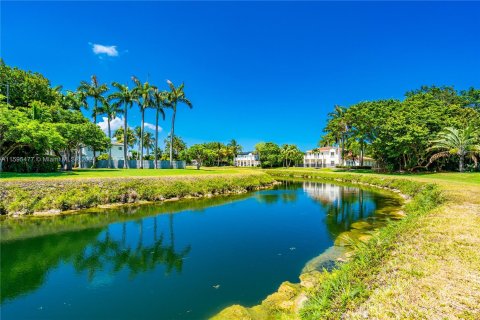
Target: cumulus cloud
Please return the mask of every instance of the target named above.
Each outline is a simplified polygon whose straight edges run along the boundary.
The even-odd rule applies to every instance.
[[[97,55],[106,55],[111,57],[115,57],[119,55],[118,51],[116,46],[107,46],[99,44],[95,44],[89,43],[91,44],[93,53]]]
[[[119,117],[116,117],[110,121],[111,133],[113,138],[113,136],[116,130],[123,126],[123,122],[124,122],[123,118]],[[108,136],[108,121],[107,117],[102,117],[103,121],[102,121],[96,124],[103,130]]]
[[[144,125],[145,128],[155,131],[155,125],[153,124],[151,124],[147,122],[145,122]],[[158,129],[160,133],[163,129],[159,126]]]

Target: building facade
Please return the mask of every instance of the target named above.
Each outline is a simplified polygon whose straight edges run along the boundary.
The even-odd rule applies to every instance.
[[[112,160],[124,160],[124,152],[123,147],[124,147],[123,143],[112,142],[112,151],[111,149],[112,155]],[[81,156],[83,160],[93,160],[93,150],[89,147],[84,147],[82,148],[81,149]],[[109,152],[108,148],[107,150],[102,151],[96,150],[96,156],[98,157],[100,154]]]
[[[260,166],[260,162],[259,157],[258,155],[253,153],[254,152],[242,152],[237,155],[234,160],[234,165],[238,167],[255,167]]]
[[[304,167],[325,168],[330,167],[334,167],[341,164],[341,157],[340,152],[341,154],[340,148],[331,146],[323,147],[312,150],[307,151],[304,156]]]

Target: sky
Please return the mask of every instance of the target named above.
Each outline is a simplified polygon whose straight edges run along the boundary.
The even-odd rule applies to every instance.
[[[403,98],[405,92],[426,85],[453,85],[459,90],[480,86],[480,3],[466,2],[179,2],[15,2],[1,1],[0,55],[8,65],[42,73],[55,85],[63,85],[65,89],[75,89],[81,80],[89,80],[94,73],[103,83],[120,82],[132,86],[131,75],[167,90],[167,78],[177,85],[184,82],[186,94],[194,104],[192,109],[179,105],[174,132],[190,144],[212,141],[226,142],[234,138],[248,151],[258,142],[295,143],[303,150],[316,148],[329,113],[335,104],[348,106],[361,101],[385,98]],[[129,113],[129,127],[140,124],[140,112],[134,107]],[[167,112],[167,120],[160,122],[162,141],[170,129],[171,112]],[[147,110],[146,117],[148,131],[154,122],[154,110]],[[119,127],[122,118],[114,120],[114,127]]]

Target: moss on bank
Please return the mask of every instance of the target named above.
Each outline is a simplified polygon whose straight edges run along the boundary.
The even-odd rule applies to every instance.
[[[393,190],[409,196],[411,200],[405,207],[406,217],[398,222],[390,224],[382,229],[369,241],[365,244],[358,244],[355,254],[349,262],[340,264],[336,270],[320,272],[315,271],[300,275],[300,284],[285,283],[280,286],[279,290],[268,297],[259,305],[252,308],[246,308],[236,305],[223,310],[214,319],[335,319],[344,318],[346,313],[355,309],[368,299],[371,295],[382,283],[374,281],[377,275],[381,273],[390,258],[400,236],[414,229],[417,225],[418,219],[430,212],[443,202],[442,192],[436,184],[403,179],[389,178],[385,176],[376,176],[342,173],[335,173],[307,170],[270,170],[266,171],[277,179],[292,178],[312,179],[330,181],[339,181],[357,184],[370,185]],[[285,295],[285,288],[296,288],[288,291],[289,295]],[[388,315],[380,316],[376,315],[377,318],[388,318]]]
[[[269,175],[259,172],[254,173],[250,172],[245,174],[224,174],[193,176],[147,177],[100,178],[82,179],[70,179],[54,180],[50,179],[38,180],[20,180],[4,181],[0,186],[0,211],[4,214],[30,214],[36,212],[50,210],[62,211],[89,208],[101,205],[124,203],[133,203],[141,201],[161,201],[174,198],[199,197],[210,195],[242,193],[271,185],[274,181]]]

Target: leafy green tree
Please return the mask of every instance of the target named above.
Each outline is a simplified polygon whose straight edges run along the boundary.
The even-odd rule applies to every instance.
[[[126,140],[128,149],[129,148],[133,148],[137,140],[136,139],[134,131],[129,127],[128,126],[126,135],[123,127],[120,127],[115,131],[114,136],[119,143],[124,143],[125,146],[125,136],[127,136],[127,140]]]
[[[174,142],[173,140],[175,136],[174,130],[176,114],[177,110],[177,104],[180,103],[186,104],[190,108],[192,108],[192,104],[189,99],[185,96],[184,89],[184,83],[177,87],[169,80],[166,81],[170,88],[170,91],[168,96],[169,106],[173,109],[172,122],[170,135],[170,159],[171,163],[170,166],[173,167],[173,152]]]
[[[476,168],[478,161],[476,155],[480,153],[480,146],[477,135],[475,133],[472,127],[468,127],[460,130],[450,127],[448,127],[437,134],[437,138],[431,142],[431,146],[428,150],[441,150],[431,157],[427,166],[436,160],[443,157],[450,157],[454,155],[457,155],[459,159],[459,171],[464,172],[464,163],[465,157],[470,157],[474,163]]]
[[[268,143],[260,142],[255,147],[255,151],[259,156],[261,163],[261,167],[276,167],[281,165],[281,152],[280,147],[276,144],[272,142],[266,142]]]
[[[283,144],[280,150],[280,157],[283,163],[283,166],[288,168],[289,167],[293,164],[295,164],[299,162],[303,159],[303,152],[301,152],[297,146],[292,144]]]
[[[142,84],[137,78],[133,76],[132,79],[136,86],[133,90],[137,102],[140,108],[141,114],[141,133],[139,137],[144,137],[144,117],[146,109],[152,106],[153,102],[152,97],[152,93],[154,88],[147,82]],[[144,139],[142,138],[140,140],[140,158],[143,160],[143,151],[144,147],[143,145]],[[140,164],[140,169],[143,169],[143,161]]]
[[[146,157],[149,157],[150,153],[150,150],[153,149],[154,145],[154,139],[152,133],[148,132],[145,132],[143,138],[143,147],[145,148],[146,152]]]
[[[212,151],[206,148],[205,144],[196,144],[191,146],[188,150],[188,157],[196,161],[196,165],[197,171],[202,166],[204,161],[211,155]]]
[[[119,104],[123,104],[124,108],[123,110],[124,118],[124,123],[123,128],[128,128],[127,120],[128,116],[128,109],[131,108],[136,99],[134,92],[128,88],[128,86],[121,84],[117,82],[112,82],[112,86],[117,89],[117,91],[109,95],[109,99]],[[124,159],[127,160],[127,145],[133,146],[128,142],[132,141],[131,137],[127,137],[129,129],[125,130],[127,131],[123,130],[124,137],[121,139],[116,135],[118,141],[123,141],[124,145]],[[128,167],[128,161],[124,161],[124,168],[127,169]]]

